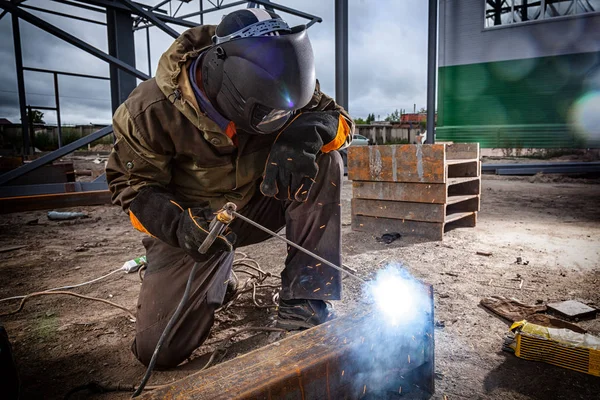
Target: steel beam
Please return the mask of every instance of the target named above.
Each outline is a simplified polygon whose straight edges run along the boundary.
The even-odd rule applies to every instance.
[[[34,196],[48,194],[54,194],[76,192],[97,191],[108,190],[108,186],[106,181],[102,181],[98,182],[75,182],[61,183],[39,184],[18,185],[10,186],[0,186],[0,198],[6,198],[24,196]]]
[[[91,191],[51,194],[28,196],[20,196],[16,197],[0,198],[0,214],[38,210],[44,210],[69,207],[74,207],[100,205],[111,204],[111,192],[107,190],[102,190],[98,191]]]
[[[431,144],[435,143],[435,123],[436,101],[437,45],[437,26],[438,0],[429,0],[428,15],[428,53],[427,76],[427,130],[426,143]]]
[[[63,13],[56,11],[41,8],[32,6],[24,5],[20,5],[21,8],[42,12],[63,17],[81,21],[101,25],[107,25],[104,22],[86,18],[77,16],[70,14]]]
[[[115,65],[120,69],[126,71],[135,76],[143,80],[150,79],[147,75],[128,64],[104,52],[59,28],[25,11],[5,0],[0,0],[0,7],[8,11],[12,14],[41,29],[99,58],[113,65]]]
[[[425,396],[434,392],[434,355],[433,292],[432,287],[424,284],[432,305],[422,316],[424,324],[419,327],[401,328],[390,327],[380,318],[375,318],[376,312],[360,312],[355,315],[348,315],[296,334],[251,352],[146,393],[142,398],[147,399],[183,398],[188,399],[322,399],[395,398],[399,393]]]
[[[20,167],[0,175],[0,185],[2,185],[40,167],[64,156],[80,148],[113,132],[112,125],[110,125],[60,148],[33,161]]]
[[[24,80],[22,54],[21,41],[19,23],[19,18],[12,13],[12,20],[13,38],[16,69],[18,92],[21,121],[21,126],[23,142],[23,155],[30,155],[30,146],[28,133],[29,131],[29,126],[26,105],[26,96]]]
[[[123,4],[127,6],[130,10],[136,13],[141,16],[148,21],[153,23],[155,25],[160,29],[171,36],[175,39],[179,38],[179,33],[167,25],[161,20],[151,11],[147,11],[135,3],[129,0],[118,0]]]
[[[133,29],[133,19],[129,10],[112,9],[107,9],[107,34],[109,54],[120,61],[128,65],[135,66],[135,46]],[[110,73],[111,100],[112,112],[114,113],[119,106],[124,102],[137,85],[135,77],[120,70],[116,66],[111,64],[109,69]],[[151,78],[148,76],[143,80]]]
[[[111,79],[108,77],[104,77],[92,75],[83,74],[61,71],[44,69],[28,67],[23,67],[23,70],[37,72],[54,74],[55,73],[59,75],[71,76],[78,77],[94,79],[109,80]]]
[[[53,0],[51,1],[55,2],[75,7],[88,10],[91,11],[105,14],[105,10],[100,8],[90,6],[73,1],[67,0]]]
[[[335,77],[336,103],[348,110],[348,22],[348,0],[335,0]]]

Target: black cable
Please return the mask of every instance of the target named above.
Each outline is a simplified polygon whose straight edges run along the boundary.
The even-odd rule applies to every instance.
[[[192,282],[197,270],[199,263],[195,262],[193,267],[190,272],[184,293],[176,309],[162,333],[157,343],[153,354],[145,374],[136,390],[132,396],[134,398],[140,395],[144,389],[153,371],[159,353],[163,343],[177,320],[187,301],[191,290]]]

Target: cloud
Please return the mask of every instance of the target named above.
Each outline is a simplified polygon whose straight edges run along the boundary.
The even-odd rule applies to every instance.
[[[398,108],[412,109],[414,102],[419,108],[425,107],[426,87],[427,3],[421,0],[380,0],[376,1],[351,0],[349,6],[349,110],[354,117],[363,117],[372,112],[383,117]],[[20,22],[24,66],[104,76],[108,76],[109,69],[106,63],[25,22]],[[109,123],[111,114],[109,81],[60,76],[59,81],[62,123]],[[317,73],[324,92],[335,96],[335,50],[334,1],[278,0],[281,4],[322,17],[325,22],[311,26],[309,33],[314,49]],[[19,117],[16,77],[12,40],[2,40],[0,46],[0,115],[18,123]],[[103,50],[107,51],[106,31],[105,27],[30,10],[26,10]],[[34,72],[25,72],[27,99],[29,105],[54,106],[53,75]],[[29,0],[26,4],[74,14],[87,18],[104,20],[105,15],[44,0]],[[171,37],[156,28],[150,28],[152,69],[155,70],[160,56],[172,42]],[[137,68],[147,73],[146,30],[135,31]],[[8,14],[0,22],[0,37],[12,38],[11,18]],[[198,10],[198,1],[183,4],[178,16]],[[222,13],[217,12],[205,15],[205,23],[219,23]],[[280,13],[292,25],[306,23],[305,19]],[[49,123],[56,122],[55,112],[47,111],[45,120]],[[186,28],[171,26],[181,33]],[[205,1],[205,8],[213,6]],[[146,0],[149,5],[157,2]],[[198,16],[191,19],[199,22]]]

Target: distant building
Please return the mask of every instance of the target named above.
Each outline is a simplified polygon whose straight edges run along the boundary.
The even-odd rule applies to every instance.
[[[600,147],[600,20],[600,0],[440,0],[438,94],[438,122],[436,132],[437,139],[461,142],[480,142],[482,147],[495,148],[511,147],[536,148]]]

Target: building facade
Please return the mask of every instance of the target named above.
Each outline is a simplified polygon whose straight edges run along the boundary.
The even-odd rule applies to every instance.
[[[483,148],[573,148],[600,147],[600,0],[440,0],[439,18],[438,121],[436,133],[437,140],[449,140],[457,142],[479,142]]]

